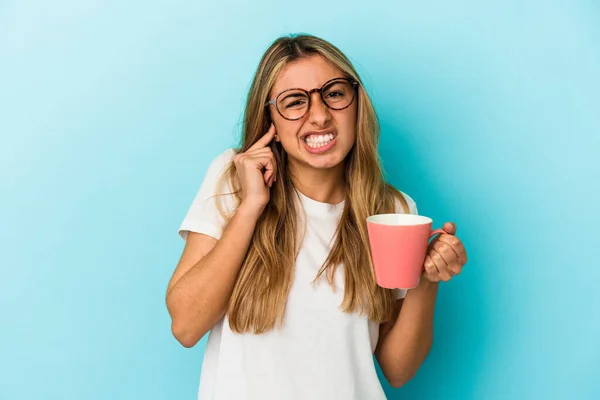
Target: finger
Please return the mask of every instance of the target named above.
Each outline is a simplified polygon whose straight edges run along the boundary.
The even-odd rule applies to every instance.
[[[440,240],[441,241],[436,242],[433,247],[443,258],[447,265],[450,265],[454,263],[458,263],[459,259],[458,255],[449,244],[445,242]]]
[[[270,172],[265,172],[264,178],[265,182],[265,184],[269,187],[271,187],[273,182],[273,178],[274,174],[273,173],[269,171]]]
[[[272,184],[272,179],[276,176],[277,170],[277,165],[275,157],[270,147],[258,148],[260,149],[249,150],[243,153],[245,157],[251,159],[260,160],[260,168],[265,170],[263,174],[263,178],[266,185]]]
[[[277,178],[278,167],[275,161],[273,160],[274,169],[271,176],[270,177],[270,186],[271,186],[276,182]]]
[[[429,254],[437,269],[439,273],[439,276],[441,280],[446,282],[450,280],[452,276],[448,270],[448,266],[442,257],[435,249],[431,249]]]
[[[446,264],[446,268],[452,277],[461,273],[462,267],[459,258],[455,252],[450,245],[441,241],[436,244],[434,248],[443,259]]]
[[[441,235],[445,236],[440,239],[441,242],[447,243],[457,256],[461,265],[465,265],[467,261],[467,257],[465,248],[461,241],[457,237],[450,235]]]
[[[275,127],[273,123],[272,122],[267,132],[255,143],[248,149],[248,151],[260,148],[263,148],[269,144],[274,137],[276,133]]]
[[[277,172],[277,164],[275,160],[275,158],[273,154],[268,154],[269,162],[265,167],[265,172],[264,177],[269,187],[272,186],[273,180],[276,176]]]
[[[428,276],[428,279],[435,282],[439,281],[439,272],[436,267],[435,264],[429,255],[427,255],[427,256],[424,263],[425,270]]]
[[[271,181],[276,172],[276,164],[274,158],[275,157],[271,154],[272,155],[263,156],[259,159],[261,159],[261,163],[263,166],[265,170],[263,177],[266,185],[271,186],[272,182]]]
[[[278,168],[276,160],[273,152],[270,147],[264,147],[259,149],[249,150],[243,153],[248,156],[253,158],[257,158],[268,157],[271,161],[268,169],[265,165],[265,173],[264,175],[265,183],[269,184],[269,179],[276,180],[276,176]]]
[[[250,149],[243,153],[244,154],[250,156],[260,155],[271,154],[273,153],[271,148],[267,146],[267,147],[256,148],[254,149]]]
[[[443,230],[447,232],[448,234],[455,235],[456,233],[457,228],[455,224],[452,222],[446,222],[443,226]]]
[[[270,182],[268,181],[273,178],[276,174],[277,170],[277,164],[274,156],[270,148],[266,146],[266,148],[257,149],[250,152],[245,153],[252,159],[256,159],[261,160],[260,163],[261,164],[260,169],[263,170],[263,177],[267,186]]]
[[[247,168],[251,166],[259,170],[263,173],[263,180],[267,186],[268,182],[267,176],[269,176],[273,173],[274,167],[274,159],[272,155],[265,155],[260,156],[249,156],[245,155],[237,161],[243,165]],[[263,172],[264,168],[265,172]]]

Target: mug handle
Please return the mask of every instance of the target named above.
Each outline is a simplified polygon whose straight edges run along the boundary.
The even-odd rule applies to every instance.
[[[436,234],[447,233],[442,229],[435,229],[437,230],[432,230],[429,236],[429,239],[427,240],[431,240]]]

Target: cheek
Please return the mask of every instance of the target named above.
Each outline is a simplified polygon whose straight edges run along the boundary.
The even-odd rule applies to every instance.
[[[354,141],[356,137],[356,110],[347,110],[352,112],[350,112],[340,115],[338,119],[336,120],[336,124],[338,128],[340,133],[346,138],[352,141]]]
[[[274,123],[279,142],[282,142],[288,144],[292,144],[297,141],[298,133],[300,129],[301,125],[292,121],[282,120],[284,121],[274,121]]]

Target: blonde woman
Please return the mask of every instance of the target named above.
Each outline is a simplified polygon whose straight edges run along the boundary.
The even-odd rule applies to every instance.
[[[229,149],[214,159],[178,232],[186,242],[183,253],[169,284],[166,298],[175,338],[185,347],[192,347],[210,330],[200,378],[199,399],[328,399],[385,399],[372,356],[376,357],[387,380],[396,388],[413,378],[432,346],[434,308],[438,283],[458,274],[468,258],[451,222],[444,225],[445,232],[430,244],[420,285],[411,291],[385,289],[376,285],[369,252],[366,217],[379,213],[418,213],[413,200],[384,181],[378,157],[379,128],[376,113],[355,69],[338,48],[310,34],[278,38],[262,57],[247,98],[241,149]]]

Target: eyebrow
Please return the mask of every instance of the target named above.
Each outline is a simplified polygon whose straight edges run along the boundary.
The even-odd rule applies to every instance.
[[[305,95],[304,93],[298,92],[292,92],[288,94],[285,94],[283,98],[285,99],[291,97],[304,97]]]
[[[289,88],[281,90],[274,90],[275,94],[268,96],[271,98],[289,90],[300,89],[308,91],[313,89],[304,89],[297,87],[289,87]],[[328,79],[320,86],[318,87],[322,89],[325,84],[331,81],[338,79],[351,79],[352,81],[352,78],[344,75],[345,76],[340,76]],[[293,95],[287,95],[283,97],[286,98]],[[296,95],[299,96],[299,95],[300,94]]]

